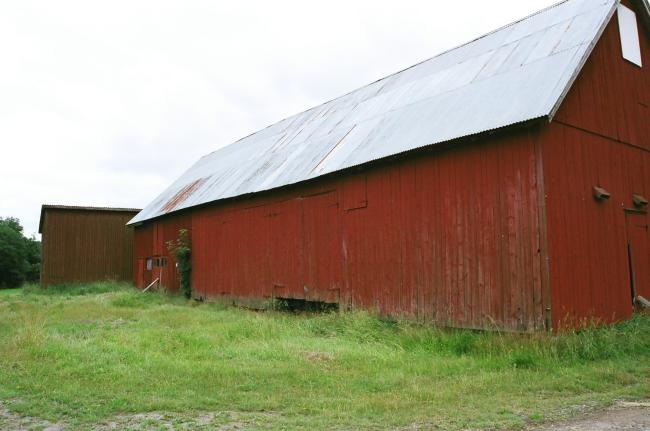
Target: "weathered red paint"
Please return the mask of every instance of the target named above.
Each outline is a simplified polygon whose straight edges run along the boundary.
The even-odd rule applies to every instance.
[[[359,172],[249,198],[195,209],[184,216],[170,216],[136,229],[136,241],[157,248],[137,248],[136,257],[145,258],[150,255],[167,255],[159,244],[174,238],[179,228],[191,228],[193,255],[192,283],[195,295],[211,297],[225,296],[235,298],[300,298],[339,303],[345,307],[375,308],[382,313],[443,322],[460,326],[479,328],[494,325],[519,330],[543,328],[544,322],[540,275],[535,150],[532,130],[521,129],[477,143],[455,146],[446,151],[424,154]],[[156,230],[165,230],[164,238],[154,239]],[[167,280],[174,288],[178,284],[167,275]],[[137,283],[142,287],[151,278]]]
[[[644,298],[650,298],[650,251],[647,239],[648,233],[648,221],[646,215],[640,212],[626,211],[626,236],[628,243],[628,250],[631,280],[630,291],[632,297],[642,296]]]
[[[186,229],[191,230],[191,217],[187,216],[174,214],[165,219],[164,223],[153,223],[135,228],[134,267],[134,283],[139,288],[144,288],[156,279],[160,280],[163,285],[172,290],[178,290],[179,282],[175,267],[175,263],[168,249],[167,242],[174,241],[178,238],[180,229]],[[150,271],[146,268],[146,259],[156,259],[161,257],[166,259],[167,265],[163,267],[153,265]]]
[[[553,122],[541,122],[436,147],[298,185],[182,211],[153,220],[136,229],[136,258],[168,255],[163,243],[175,238],[180,228],[191,229],[193,294],[202,297],[226,297],[242,301],[293,298],[339,303],[341,307],[372,308],[383,314],[437,322],[459,327],[482,328],[496,327],[523,331],[559,328],[564,320],[574,322],[594,317],[608,322],[627,317],[632,313],[628,245],[633,248],[637,294],[647,293],[649,276],[647,213],[631,208],[632,193],[650,197],[650,86],[648,68],[639,69],[622,59],[617,23],[614,17]],[[597,184],[613,193],[609,202],[595,202],[590,193]],[[170,287],[177,288],[173,264],[159,271]],[[647,33],[642,44],[645,65],[650,65]],[[142,272],[139,287],[152,279]]]
[[[633,311],[630,289],[630,274],[627,248],[630,241],[636,261],[637,278],[648,280],[650,268],[648,250],[648,212],[639,212],[634,217],[636,225],[645,226],[632,233],[626,228],[628,209],[634,209],[632,194],[650,196],[650,72],[650,36],[646,28],[641,26],[641,45],[644,68],[640,68],[622,59],[617,20],[615,16],[610,23],[553,122],[543,129],[540,139],[542,143],[548,225],[550,283],[555,327],[566,319],[571,321],[595,318],[610,322],[629,317]],[[608,202],[597,202],[590,197],[592,186],[601,186],[613,195]],[[650,290],[650,285],[639,282],[639,293]],[[635,8],[636,3],[624,2],[628,7]]]

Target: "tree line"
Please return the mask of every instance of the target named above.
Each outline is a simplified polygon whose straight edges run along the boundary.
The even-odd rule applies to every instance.
[[[23,228],[18,219],[11,217],[4,218],[0,216],[0,289],[5,288],[13,288],[22,286],[26,282],[39,282],[40,274],[41,248],[41,243],[33,237],[29,238],[24,235]]]

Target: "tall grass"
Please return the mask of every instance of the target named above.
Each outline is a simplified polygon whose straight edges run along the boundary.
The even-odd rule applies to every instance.
[[[21,292],[21,289],[13,289],[15,288],[9,289],[1,289],[0,287],[0,296],[4,295],[8,296],[9,295],[17,294],[17,293]]]
[[[317,336],[346,338],[357,343],[375,342],[395,347],[407,351],[446,355],[469,356],[476,358],[510,358],[515,366],[529,367],[543,361],[558,361],[579,362],[614,359],[646,354],[650,353],[650,319],[637,315],[630,320],[614,325],[588,328],[578,331],[567,331],[557,335],[545,333],[533,334],[518,334],[437,328],[430,325],[416,324],[408,321],[394,322],[383,320],[364,312],[347,313],[313,316],[302,321],[305,328],[312,334]]]
[[[163,411],[199,415],[203,412],[237,412],[254,417],[255,428],[284,429],[391,429],[402,427],[453,429],[513,429],[569,411],[576,406],[603,406],[617,399],[650,397],[650,318],[639,316],[617,325],[555,335],[545,334],[524,335],[441,329],[429,325],[383,319],[366,312],[293,314],[271,311],[261,313],[215,304],[202,304],[161,293],[143,294],[126,284],[101,283],[84,286],[65,286],[44,290],[29,286],[22,295],[0,296],[0,400],[13,400],[11,409],[29,415],[37,415],[83,429],[119,414]]]
[[[111,292],[132,290],[133,286],[129,283],[124,282],[106,281],[101,282],[87,283],[68,283],[44,287],[37,284],[27,284],[23,286],[22,290],[25,295],[54,296],[78,296],[100,294]]]

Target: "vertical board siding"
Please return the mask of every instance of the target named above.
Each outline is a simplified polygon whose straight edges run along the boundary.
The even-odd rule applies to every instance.
[[[650,198],[650,36],[645,25],[640,25],[643,69],[623,59],[616,15],[611,21],[551,124],[510,130],[399,158],[305,183],[191,209],[145,222],[135,233],[136,285],[142,286],[155,275],[141,269],[147,257],[168,255],[164,242],[176,238],[179,228],[191,229],[194,293],[202,297],[225,297],[243,301],[266,301],[277,297],[337,302],[343,307],[372,309],[383,315],[400,316],[465,328],[499,328],[522,331],[555,328],[593,318],[610,323],[632,314],[628,244],[634,245],[641,279],[650,279],[648,216],[632,204],[632,193]],[[172,259],[169,266],[158,271],[171,289],[178,287]],[[590,193],[597,184],[613,194],[608,202],[596,202]],[[622,0],[632,10],[640,3]]]
[[[461,327],[483,328],[496,326],[513,330],[543,329],[539,243],[538,205],[534,130],[522,129],[443,151],[413,156],[401,161],[376,166],[360,172],[192,210],[185,217],[191,217],[193,257],[192,285],[196,296],[264,301],[274,298],[295,298],[339,303],[342,307],[373,309],[384,315],[401,316]],[[152,236],[151,230],[172,231],[178,227],[178,216],[168,216],[136,228],[136,240],[150,244],[148,248],[138,243],[136,260],[159,248],[160,240]]]
[[[184,215],[174,215],[166,219],[165,223],[146,224],[134,228],[135,243],[132,264],[135,269],[132,276],[134,284],[139,288],[143,288],[155,280],[160,279],[163,285],[167,288],[174,291],[179,289],[179,280],[175,265],[175,261],[169,252],[167,243],[178,239],[180,230],[185,229],[191,232],[191,217]],[[163,267],[153,267],[151,271],[146,269],[146,259],[151,258],[157,258],[164,257],[167,261],[167,265]]]
[[[631,287],[631,296],[639,295],[645,298],[650,298],[650,244],[648,240],[648,234],[649,224],[647,218],[643,214],[628,212],[626,215],[626,228],[627,236],[630,246],[630,252],[631,276],[633,283]]]
[[[623,60],[616,17],[608,26],[552,124],[544,130],[540,138],[542,143],[546,200],[546,215],[548,219],[549,265],[554,326],[559,327],[593,318],[607,322],[628,318],[633,311],[630,293],[625,208],[633,208],[632,193],[650,196],[650,72],[650,49],[648,32],[639,21],[644,69]],[[601,186],[612,194],[608,202],[596,202],[592,197],[592,186]],[[638,216],[648,222],[648,215],[643,213]],[[642,11],[636,10],[640,20]],[[646,233],[646,251],[649,238]]]
[[[183,224],[191,226],[193,250],[193,289],[198,296],[262,301],[277,298],[300,298],[338,303],[343,307],[374,309],[384,315],[401,316],[461,327],[537,330],[592,318],[612,322],[632,314],[627,248],[629,232],[625,209],[631,209],[631,194],[650,195],[650,76],[645,69],[622,60],[617,21],[614,17],[552,123],[539,128],[513,130],[437,151],[376,165],[356,173],[349,173],[227,202],[208,205],[185,212]],[[136,260],[165,253],[164,244],[179,227],[179,215],[152,220],[136,230]],[[591,189],[598,184],[613,193],[609,202],[597,203],[591,198]],[[650,66],[647,30],[640,26],[643,63]],[[646,236],[635,227],[633,241],[642,250],[649,250]],[[635,213],[635,225],[648,226],[647,213]]]
[[[632,192],[646,196],[650,195],[650,153],[560,124],[552,124],[545,133],[547,138],[544,145],[546,205],[548,222],[549,262],[552,295],[554,327],[562,326],[563,321],[567,318],[571,321],[594,317],[610,322],[630,317],[632,310],[629,291],[629,279],[625,209],[632,208]],[[592,197],[593,185],[601,185],[613,195],[608,202],[596,202]],[[639,216],[648,220],[647,213]]]
[[[57,209],[45,209],[43,214],[42,239],[41,283],[44,287],[58,284],[100,281],[108,279],[130,281],[133,277],[133,253],[134,249],[133,230],[125,225],[137,212]]]
[[[343,283],[342,279],[343,259],[341,240],[341,222],[338,198],[338,193],[331,192],[302,199],[302,246],[300,251],[301,261],[301,278],[303,287],[304,297],[311,300],[317,300],[330,303],[338,303],[340,299],[340,294]]]

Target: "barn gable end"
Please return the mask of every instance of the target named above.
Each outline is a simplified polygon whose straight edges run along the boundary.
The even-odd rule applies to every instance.
[[[549,266],[554,318],[557,327],[563,319],[585,319],[595,316],[608,322],[629,317],[633,310],[632,301],[635,295],[650,296],[650,258],[647,211],[634,205],[633,194],[650,197],[650,51],[650,30],[644,3],[626,1],[622,4],[635,12],[638,20],[642,68],[623,58],[618,17],[612,19],[553,121],[542,133],[548,239],[549,243]],[[609,201],[599,202],[591,198],[594,185],[611,192]],[[636,288],[632,288],[633,278],[637,278]]]

